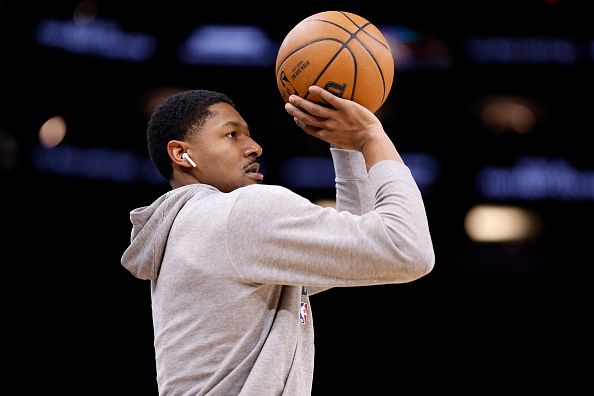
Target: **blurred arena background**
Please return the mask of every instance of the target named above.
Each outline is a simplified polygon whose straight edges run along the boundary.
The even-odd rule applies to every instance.
[[[593,133],[594,129],[594,31],[586,1],[546,0],[463,2],[431,1],[305,1],[279,4],[76,0],[37,3],[0,1],[1,71],[0,161],[3,238],[2,247],[9,349],[13,350],[8,379],[23,389],[52,389],[64,394],[156,395],[149,284],[133,278],[119,263],[130,234],[129,210],[147,204],[168,189],[153,169],[146,153],[145,132],[148,115],[164,96],[183,89],[202,88],[224,91],[234,100],[264,151],[262,160],[266,183],[284,185],[323,205],[332,205],[333,174],[327,145],[302,133],[287,116],[273,75],[276,51],[285,34],[302,19],[321,10],[342,10],[359,14],[377,26],[390,41],[397,68],[390,97],[377,113],[422,188],[437,256],[434,273],[411,284],[331,290],[312,298],[317,352],[313,394],[414,394],[433,389],[480,394],[494,389],[537,390],[561,386],[567,395],[572,387],[591,390],[594,189]]]

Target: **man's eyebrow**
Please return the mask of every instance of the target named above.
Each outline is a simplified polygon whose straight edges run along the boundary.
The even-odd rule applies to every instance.
[[[221,129],[222,128],[229,126],[238,127],[242,127],[243,125],[242,123],[235,121],[227,121],[221,125]]]
[[[235,121],[231,120],[233,121],[228,121],[220,125],[220,129],[224,129],[230,127],[242,129],[247,131],[248,135],[250,135],[248,126],[245,124],[241,122]]]

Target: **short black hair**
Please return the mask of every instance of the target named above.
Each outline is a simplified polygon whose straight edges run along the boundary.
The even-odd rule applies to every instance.
[[[235,107],[231,99],[223,93],[207,90],[196,89],[179,92],[168,97],[158,106],[152,114],[148,123],[147,134],[148,149],[151,160],[160,174],[168,180],[171,179],[173,170],[170,158],[167,151],[167,145],[172,140],[185,140],[190,132],[199,130],[207,119],[211,115],[210,106],[223,102]]]

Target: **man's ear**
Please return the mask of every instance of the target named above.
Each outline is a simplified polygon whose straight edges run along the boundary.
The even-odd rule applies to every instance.
[[[168,143],[167,148],[168,153],[170,158],[173,163],[181,167],[193,166],[187,159],[182,156],[187,150],[187,143],[177,140],[173,140]]]

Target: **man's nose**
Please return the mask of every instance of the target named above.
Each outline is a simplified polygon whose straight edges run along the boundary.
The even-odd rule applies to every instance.
[[[258,157],[262,155],[262,148],[255,141],[250,139],[251,140],[245,150],[244,154],[246,157],[253,156]]]

